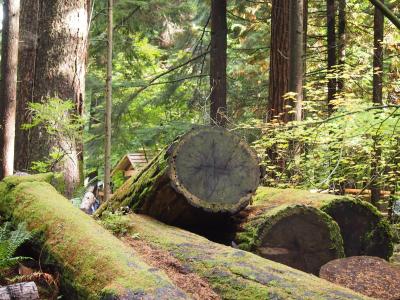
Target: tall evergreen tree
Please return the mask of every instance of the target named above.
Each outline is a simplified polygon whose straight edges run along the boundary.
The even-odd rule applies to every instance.
[[[212,0],[211,11],[211,43],[210,66],[210,77],[211,93],[210,97],[211,103],[210,112],[211,124],[223,126],[226,124],[227,106],[227,81],[226,77],[227,59],[227,20],[226,15],[227,11],[227,0]]]
[[[327,18],[327,71],[329,76],[328,83],[328,93],[327,97],[328,107],[328,112],[331,113],[333,112],[334,106],[332,102],[334,100],[336,92],[336,87],[337,83],[336,79],[333,75],[334,71],[334,67],[337,63],[336,42],[336,9],[335,0],[327,0],[327,12],[326,10]]]
[[[33,16],[28,13],[22,15],[22,26],[21,31],[28,31],[29,24],[25,18],[29,18],[35,24],[37,17],[37,33],[40,33],[40,38],[36,40],[35,34],[28,38],[35,40],[29,45],[34,46],[34,51],[30,46],[24,50],[32,51],[32,55],[35,59],[31,66],[34,67],[34,75],[30,68],[21,68],[19,74],[20,78],[32,78],[32,81],[21,81],[18,88],[24,96],[30,98],[23,102],[45,102],[52,97],[57,97],[64,100],[73,100],[76,109],[71,113],[79,115],[83,114],[83,104],[85,89],[86,56],[88,39],[88,8],[89,2],[85,0],[73,0],[69,1],[53,0],[44,0],[39,2],[37,9],[32,11]],[[82,142],[78,140],[70,140],[66,138],[62,140],[55,140],[42,126],[30,130],[29,134],[24,133],[18,128],[18,139],[24,146],[18,153],[22,155],[17,157],[17,165],[25,169],[29,169],[34,161],[41,161],[48,158],[54,147],[61,148],[65,155],[61,162],[57,163],[56,170],[64,172],[66,187],[66,194],[71,195],[76,187],[81,182],[82,172]],[[26,115],[27,107],[19,107],[19,114]],[[30,97],[23,91],[31,91]],[[20,63],[25,64],[25,60]]]
[[[289,16],[290,6],[290,0],[272,0],[271,30],[270,58],[269,81],[269,95],[267,109],[267,121],[278,120],[284,122],[288,122],[290,119],[289,109],[285,104],[283,97],[289,90],[289,58],[290,54],[289,49],[289,36],[290,20]]]
[[[0,102],[1,108],[1,125],[2,130],[1,141],[1,158],[2,162],[1,167],[1,177],[12,175],[14,171],[14,156],[15,134],[15,129],[17,86],[18,49],[19,37],[19,24],[20,4],[20,0],[5,0],[3,6],[3,22],[2,37],[1,70]]]

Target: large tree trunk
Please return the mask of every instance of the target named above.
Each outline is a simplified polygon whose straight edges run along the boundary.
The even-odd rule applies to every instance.
[[[355,293],[324,281],[316,277],[263,258],[248,252],[211,242],[204,238],[181,229],[165,225],[147,216],[131,214],[132,225],[131,232],[140,235],[140,241],[135,241],[129,238],[133,247],[140,242],[144,242],[151,246],[155,251],[163,251],[177,259],[186,269],[199,275],[208,282],[211,288],[223,299],[305,299],[321,299],[321,297],[328,299],[363,299],[363,297]]]
[[[21,125],[31,123],[31,115],[27,109],[28,103],[33,101],[33,96],[35,77],[38,34],[38,24],[39,4],[39,0],[21,0],[20,27],[20,34],[18,71],[17,105],[16,130],[15,143],[19,146],[15,148],[15,169],[19,171],[28,171],[30,164],[30,147],[35,143],[32,139],[31,130],[21,130]]]
[[[330,216],[318,209],[313,207],[302,205],[280,205],[278,198],[276,202],[268,202],[268,206],[260,205],[252,206],[241,212],[235,217],[238,224],[234,241],[241,249],[253,252],[265,258],[273,260],[303,271],[318,275],[321,266],[334,259],[344,257],[343,242],[338,225]]]
[[[14,170],[14,156],[15,134],[15,130],[17,86],[18,47],[19,41],[19,24],[20,4],[20,0],[5,0],[3,5],[4,9],[3,17],[2,38],[1,63],[1,77],[0,94],[1,114],[0,118],[1,124],[1,161],[0,180],[5,176],[13,175]]]
[[[84,0],[54,1],[43,1],[39,3],[38,14],[38,29],[39,37],[35,55],[36,60],[33,65],[35,69],[35,75],[33,79],[32,97],[29,97],[35,102],[44,102],[51,97],[57,97],[64,100],[72,100],[75,104],[75,114],[81,115],[83,111],[83,104],[85,85],[85,73],[88,32],[88,18],[87,7],[88,1]],[[49,157],[49,153],[56,147],[65,153],[65,157],[58,167],[65,175],[67,196],[70,196],[81,181],[82,142],[73,140],[53,138],[42,128],[36,128],[30,132],[30,138],[28,142],[28,147],[21,149],[21,156],[28,161],[22,163],[29,168],[34,161],[40,161]],[[28,84],[30,89],[32,82],[21,82],[21,88],[25,90],[24,84]],[[20,72],[20,77],[31,76]],[[26,134],[21,134],[20,139],[26,138]],[[27,22],[22,19],[23,25]]]
[[[384,16],[382,12],[379,8],[375,7],[374,16],[374,45],[373,68],[373,103],[376,105],[383,105],[383,100],[383,45],[382,45],[384,34]],[[371,190],[371,201],[375,206],[380,199],[380,188],[378,183],[380,175],[379,172],[379,166],[381,158],[381,149],[379,145],[379,137],[375,136],[373,139],[373,148],[371,168],[371,182],[370,186]],[[382,4],[384,1],[382,0]]]
[[[6,286],[0,288],[0,300],[11,300],[15,299],[20,300],[33,300],[40,299],[39,296],[38,290],[36,284],[33,282],[23,282],[25,283],[20,283]]]
[[[26,222],[29,230],[37,230],[33,246],[40,252],[41,261],[51,265],[57,271],[61,273],[61,293],[68,299],[188,299],[187,295],[173,284],[171,280],[161,271],[144,263],[138,256],[136,252],[127,246],[102,227],[89,216],[72,206],[70,202],[59,194],[52,186],[44,182],[39,182],[43,176],[7,177],[0,185],[0,210],[2,215],[16,222]]]
[[[328,113],[331,114],[334,110],[334,106],[333,101],[335,98],[336,92],[336,88],[337,81],[334,75],[335,72],[334,67],[337,63],[336,46],[336,9],[335,0],[327,0],[327,61],[328,83],[328,93],[327,97],[328,107]]]
[[[270,61],[269,84],[269,94],[267,110],[267,121],[277,120],[278,121],[287,122],[293,119],[293,115],[288,114],[291,109],[287,108],[286,102],[283,97],[289,90],[289,45],[289,36],[290,20],[289,16],[290,0],[272,0],[272,6],[271,29]]]
[[[304,44],[303,46],[304,38],[304,28],[303,24],[304,18],[304,0],[291,0],[290,15],[290,60],[289,67],[290,65],[289,80],[289,91],[295,93],[295,105],[294,103],[295,111],[295,117],[296,121],[301,121],[302,119],[303,86],[303,56]]]
[[[211,221],[227,215],[235,214],[248,205],[250,200],[258,185],[260,177],[260,171],[256,154],[246,143],[237,136],[224,129],[216,127],[200,127],[189,132],[181,137],[168,148],[159,153],[157,157],[151,161],[141,173],[127,181],[114,195],[109,202],[104,204],[99,210],[98,215],[107,209],[113,211],[124,206],[129,206],[137,212],[150,215],[166,223],[183,226],[210,226]]]
[[[211,92],[210,99],[211,103],[210,112],[211,125],[218,125],[225,126],[227,119],[227,80],[226,76],[227,58],[227,20],[226,16],[227,0],[211,0],[211,42],[210,65],[210,74]]]
[[[389,259],[393,251],[393,246],[391,238],[391,231],[388,223],[375,207],[366,202],[349,197],[325,194],[311,193],[307,191],[294,189],[279,189],[260,187],[253,199],[255,205],[261,205],[275,207],[278,203],[288,205],[301,204],[319,208],[333,218],[339,225],[344,243],[345,256],[369,255]]]

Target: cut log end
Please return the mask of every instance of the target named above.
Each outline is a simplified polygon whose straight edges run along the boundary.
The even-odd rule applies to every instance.
[[[174,147],[170,160],[170,176],[171,182],[175,189],[186,198],[188,202],[195,206],[211,212],[224,212],[235,213],[247,205],[255,192],[259,183],[260,173],[257,155],[242,139],[224,129],[215,127],[205,127],[195,129],[184,135]]]
[[[298,205],[299,206],[282,206],[266,212],[253,216],[244,226],[244,231],[237,234],[237,241],[240,247],[252,251],[265,258],[270,259],[309,273],[318,274],[320,267],[329,261],[343,256],[343,242],[340,236],[340,231],[338,226],[329,216],[315,208]],[[253,241],[249,239],[249,234],[253,234],[257,233],[252,237]]]
[[[362,255],[377,256],[385,259],[389,259],[393,251],[392,237],[390,228],[387,222],[373,206],[366,202],[353,199],[347,197],[333,201],[328,204],[321,207],[323,211],[330,215],[339,225],[343,238],[346,256],[357,256]]]

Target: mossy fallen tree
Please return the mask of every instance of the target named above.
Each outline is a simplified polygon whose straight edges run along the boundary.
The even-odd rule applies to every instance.
[[[172,145],[159,153],[157,157],[153,159],[141,173],[127,181],[114,195],[110,201],[102,206],[97,214],[98,216],[105,210],[113,211],[121,207],[128,206],[136,212],[149,215],[168,224],[183,226],[201,226],[218,218],[234,214],[248,205],[251,198],[258,186],[260,175],[257,155],[242,139],[222,128],[210,127],[198,127],[190,131],[176,140]]]
[[[135,252],[103,228],[93,219],[74,207],[48,183],[36,181],[44,179],[40,176],[9,177],[0,183],[0,213],[16,222],[26,222],[28,229],[36,232],[35,243],[41,253],[42,261],[45,256],[47,263],[54,265],[61,274],[62,288],[63,295],[69,299],[188,299],[187,295],[173,284],[163,272],[149,266],[141,260]]]
[[[317,277],[266,259],[248,252],[212,242],[202,237],[184,230],[164,224],[148,216],[132,214],[128,216],[132,223],[131,229],[137,238],[147,243],[155,249],[166,251],[181,262],[187,269],[198,274],[207,281],[213,290],[223,299],[336,299],[365,299],[367,298],[349,290],[332,284]]]
[[[267,209],[282,205],[290,205],[301,204],[311,206],[320,209],[331,217],[336,221],[340,228],[344,244],[345,256],[357,256],[361,255],[376,256],[386,259],[389,259],[393,251],[392,237],[389,224],[377,209],[367,202],[350,197],[316,193],[312,193],[304,190],[292,189],[278,189],[274,188],[260,187],[253,198],[255,206],[262,206]]]
[[[264,257],[284,264],[300,270],[318,275],[321,266],[334,259],[344,257],[343,242],[338,225],[330,216],[318,209],[313,207],[302,205],[282,205],[276,206],[272,205],[267,208],[261,205],[259,206],[252,206],[244,210],[235,217],[237,223],[237,227],[234,241],[240,249],[250,251]]]

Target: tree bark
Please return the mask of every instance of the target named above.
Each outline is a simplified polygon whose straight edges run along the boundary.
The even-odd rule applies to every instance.
[[[334,109],[334,104],[332,103],[335,98],[337,85],[337,81],[335,77],[335,72],[334,67],[337,63],[336,48],[336,9],[335,0],[327,0],[327,61],[328,88],[327,102],[328,100],[328,112],[329,114],[333,113]]]
[[[289,16],[290,6],[290,0],[273,0],[272,3],[271,30],[270,61],[269,84],[269,94],[267,110],[267,121],[269,122],[274,121],[287,122],[293,119],[293,115],[289,114],[290,109],[287,107],[286,102],[283,97],[289,90],[289,58],[290,54],[289,49],[289,36],[290,20]]]
[[[346,6],[346,0],[339,0],[338,11],[338,62],[340,73],[339,79],[338,80],[338,84],[337,88],[339,93],[343,93],[345,85],[344,84],[343,74],[345,65],[346,47],[346,29],[347,25]]]
[[[280,205],[278,198],[277,203],[269,202],[267,206],[263,205],[259,205],[251,206],[241,212],[235,217],[237,224],[237,229],[235,234],[234,241],[241,249],[253,252],[263,257],[312,274],[318,275],[321,267],[329,261],[337,258],[344,257],[343,240],[341,236],[339,227],[335,221],[325,213],[318,209],[313,207],[302,205]]]
[[[111,193],[111,152],[112,118],[112,82],[113,60],[113,0],[108,0],[108,34],[107,41],[108,39],[107,56],[107,71],[106,94],[106,102],[105,125],[105,143],[104,141],[105,148],[105,152],[104,173],[104,200],[109,201]]]
[[[0,200],[0,210],[2,215],[16,222],[26,222],[28,230],[37,232],[32,247],[40,254],[41,262],[45,262],[61,275],[61,293],[67,299],[189,299],[187,295],[173,284],[171,280],[159,269],[149,266],[138,257],[137,253],[100,226],[94,219],[71,205],[70,201],[63,197],[49,183],[41,182],[42,174],[37,176],[7,177],[0,185],[0,192],[2,196]]]
[[[291,0],[290,19],[290,60],[289,67],[290,65],[289,80],[289,91],[295,93],[294,99],[295,115],[295,121],[302,121],[303,84],[303,76],[304,72],[303,68],[304,32],[304,28],[303,24],[304,18],[304,0]]]
[[[279,189],[260,187],[253,199],[254,205],[261,205],[272,208],[278,204],[284,204],[288,205],[299,204],[315,207],[320,209],[334,219],[339,226],[343,238],[345,255],[350,256],[366,255],[373,256],[377,256],[385,259],[389,259],[393,251],[393,247],[390,226],[382,215],[378,212],[376,208],[367,202],[359,200],[349,197],[324,194],[311,193],[307,191],[294,189]]]
[[[382,44],[384,35],[384,17],[382,12],[379,8],[375,7],[374,14],[374,45],[373,68],[373,101],[374,105],[383,105],[383,91],[382,93],[383,85],[383,48]],[[370,186],[371,190],[371,201],[375,206],[380,199],[379,175],[379,166],[381,159],[381,151],[379,143],[379,137],[375,136],[373,140],[374,147],[373,148],[371,168],[371,182]]]
[[[14,170],[14,156],[15,134],[16,104],[17,98],[17,77],[18,55],[19,31],[19,24],[20,4],[20,0],[6,0],[3,5],[4,9],[3,17],[2,40],[1,63],[1,79],[0,94],[2,135],[1,138],[1,165],[0,180],[5,176],[13,175]]]
[[[191,271],[199,275],[208,282],[211,288],[223,299],[311,299],[321,299],[322,294],[324,298],[331,299],[339,298],[344,299],[363,299],[361,296],[351,291],[329,283],[316,277],[268,260],[248,252],[211,242],[204,238],[181,229],[165,225],[147,216],[132,214],[128,216],[132,223],[131,233],[139,234],[140,240],[145,242],[155,249],[165,251],[174,257]]]
[[[19,49],[17,99],[16,132],[15,143],[19,146],[15,148],[15,169],[19,171],[28,171],[32,160],[30,160],[31,145],[35,144],[31,130],[22,130],[21,125],[31,123],[31,116],[27,109],[28,103],[34,101],[33,95],[34,91],[36,67],[37,45],[38,44],[39,0],[21,0],[20,27],[19,38],[20,36]]]
[[[210,113],[211,125],[225,126],[227,121],[227,80],[226,76],[227,60],[227,20],[226,16],[227,0],[211,0],[211,42],[210,65],[210,81],[211,89],[210,102],[211,100]]]
[[[114,211],[125,206],[132,207],[134,211],[152,216],[166,223],[192,228],[197,226],[201,229],[210,225],[213,220],[225,220],[224,216],[235,214],[249,204],[250,199],[258,186],[260,177],[260,172],[257,155],[243,140],[224,129],[216,127],[201,127],[192,130],[181,137],[169,147],[160,152],[157,157],[153,159],[141,173],[127,181],[120,189],[115,192],[113,197],[98,210],[98,216],[105,210]]]
[[[35,71],[31,98],[35,102],[45,102],[48,98],[55,97],[65,100],[72,100],[75,104],[74,114],[82,115],[85,86],[86,53],[87,49],[88,29],[87,0],[54,1],[40,0],[38,10],[38,30],[39,36],[34,65]],[[63,171],[66,182],[66,192],[69,197],[81,181],[82,140],[55,140],[42,127],[31,129],[29,142],[21,142],[29,146],[21,150],[21,156],[27,161],[22,163],[29,168],[34,161],[42,161],[49,157],[53,147],[61,148],[65,155],[63,161],[57,166],[58,170]],[[29,84],[29,90],[33,84],[29,81],[20,83],[21,88],[25,90],[24,84]],[[25,139],[27,134],[21,134],[19,139]],[[21,77],[30,76],[20,72]],[[27,22],[23,20],[23,25]]]
[[[19,283],[2,287],[0,289],[0,300],[10,300],[14,299],[23,300],[33,300],[40,299],[39,296],[38,290],[36,284],[33,282],[25,282],[23,283]]]

